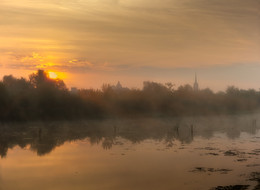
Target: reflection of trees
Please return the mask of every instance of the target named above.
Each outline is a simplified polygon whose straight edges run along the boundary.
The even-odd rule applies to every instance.
[[[231,139],[235,139],[240,137],[240,130],[235,126],[233,127],[228,128],[227,133],[226,133],[229,138]]]
[[[8,144],[5,143],[7,142],[0,141],[0,153],[1,157],[6,157],[7,153],[9,146],[8,148]]]
[[[191,125],[184,124],[184,125],[179,126],[177,131],[176,132],[176,138],[183,143],[191,143],[193,140],[193,127],[192,123]]]
[[[249,116],[228,116],[230,117],[200,118],[195,120],[190,118],[168,119],[146,119],[124,120],[110,120],[82,122],[72,122],[68,123],[62,122],[43,123],[19,124],[20,125],[10,124],[0,125],[0,153],[1,157],[5,157],[9,148],[16,146],[23,148],[29,145],[31,150],[36,152],[39,155],[44,155],[50,152],[57,147],[68,141],[71,141],[87,139],[91,145],[97,144],[101,144],[104,149],[111,149],[117,142],[116,138],[119,137],[130,141],[133,143],[139,143],[147,139],[151,139],[162,142],[163,141],[167,147],[172,147],[175,141],[179,141],[183,143],[192,143],[194,136],[201,136],[207,138],[213,137],[214,131],[225,132],[229,138],[235,138],[239,137],[241,132],[247,132],[251,134],[255,134],[257,130],[257,125],[256,116],[251,117]]]
[[[102,147],[105,149],[111,149],[113,145],[114,141],[114,138],[112,137],[105,137],[102,143]]]

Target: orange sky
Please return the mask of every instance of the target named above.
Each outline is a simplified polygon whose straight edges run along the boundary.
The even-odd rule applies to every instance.
[[[18,77],[22,76],[26,77],[30,73],[42,69],[60,72],[68,86],[99,88],[104,83],[116,83],[119,79],[123,85],[134,87],[141,87],[144,80],[163,82],[169,81],[177,84],[186,83],[193,84],[194,72],[198,73],[199,83],[202,88],[210,87],[216,90],[225,89],[227,85],[235,85],[242,88],[253,88],[258,89],[260,85],[260,25],[259,21],[260,13],[260,2],[256,0],[157,0],[41,0],[34,1],[27,0],[0,0],[0,77],[7,74],[12,74]]]

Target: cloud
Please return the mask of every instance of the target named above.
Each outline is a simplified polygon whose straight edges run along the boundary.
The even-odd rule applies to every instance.
[[[173,69],[184,68],[190,69],[206,67],[217,69],[216,65],[231,65],[235,68],[241,68],[238,63],[249,63],[260,62],[260,35],[259,12],[260,2],[256,0],[173,0],[83,0],[39,0],[35,1],[27,0],[0,0],[0,7],[0,64],[10,67],[35,69],[40,68],[53,68],[77,73],[102,72],[110,72],[114,74],[118,72],[133,76],[137,74],[163,78],[163,73],[174,73],[180,77]],[[4,52],[13,52],[12,57]],[[186,74],[182,69],[180,73]],[[33,55],[34,51],[38,55]]]
[[[201,65],[187,67],[183,66],[173,67],[175,66],[158,66],[148,65],[148,66],[129,64],[121,64],[115,65],[108,62],[90,62],[88,58],[80,57],[76,57],[72,59],[64,59],[59,62],[52,62],[51,59],[55,59],[55,57],[49,57],[36,52],[29,54],[17,54],[14,52],[6,52],[5,56],[9,58],[9,64],[5,65],[5,68],[21,70],[30,70],[33,72],[38,69],[52,70],[57,71],[74,74],[74,76],[79,75],[91,76],[95,78],[100,78],[101,81],[97,82],[98,88],[102,83],[120,80],[127,85],[135,86],[139,81],[140,85],[142,81],[148,80],[165,83],[166,82],[172,82],[178,86],[179,85],[187,83],[192,84],[194,79],[195,72],[197,73],[200,86],[202,88],[210,87],[214,90],[224,90],[229,85],[234,85],[243,88],[253,88],[258,89],[260,82],[259,71],[260,73],[260,62],[237,62],[230,64]],[[84,87],[83,83],[81,86]],[[95,81],[93,81],[94,86]]]
[[[79,58],[67,59],[68,58],[60,59],[55,58],[57,57],[43,55],[39,53],[33,52],[30,54],[21,54],[14,52],[4,52],[2,58],[4,57],[6,62],[9,64],[5,64],[5,68],[33,70],[34,71],[38,69],[50,70],[54,70],[68,72],[82,73],[93,72],[102,72],[120,70],[127,67],[128,66],[122,65],[114,66],[109,64],[108,62],[98,62],[92,63],[86,58],[82,58],[84,57]]]

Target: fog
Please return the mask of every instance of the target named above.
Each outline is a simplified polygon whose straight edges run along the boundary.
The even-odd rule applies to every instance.
[[[133,143],[140,143],[148,139],[152,139],[164,143],[166,147],[172,147],[175,141],[187,144],[192,143],[193,139],[197,137],[208,138],[208,139],[212,138],[214,133],[221,133],[232,139],[239,138],[241,133],[256,134],[256,133],[260,126],[259,114],[250,114],[248,115],[211,116],[209,117],[187,117],[165,118],[150,118],[128,119],[111,119],[82,121],[66,122],[35,122],[23,124],[14,124],[8,123],[0,125],[0,151],[1,157],[5,157],[10,149],[16,146],[23,148],[29,146],[31,151],[35,152],[41,156],[49,153],[56,147],[60,146],[66,142],[71,142],[86,139],[91,145],[99,144],[105,149],[110,149],[115,145],[118,137],[128,140]]]
[[[4,122],[17,121],[15,122],[36,121],[52,121],[85,119],[118,118],[153,117],[169,117],[192,116],[205,116],[229,114],[253,113],[259,110],[260,102],[260,92],[253,89],[244,90],[230,85],[225,92],[220,92],[214,93],[210,88],[202,89],[195,89],[191,86],[187,84],[176,87],[173,83],[167,83],[163,84],[150,81],[143,81],[143,89],[130,89],[122,86],[119,82],[116,86],[104,83],[101,89],[76,89],[73,91],[68,90],[65,83],[59,79],[51,79],[46,71],[39,70],[29,76],[29,80],[25,78],[16,78],[11,75],[4,76],[2,81],[0,81],[0,120]]]

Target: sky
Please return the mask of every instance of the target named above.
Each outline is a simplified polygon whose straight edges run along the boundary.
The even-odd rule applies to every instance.
[[[56,72],[60,78],[64,80],[68,87],[89,88],[100,88],[103,83],[116,84],[119,80],[123,86],[141,88],[143,81],[153,81],[162,83],[171,82],[177,86],[181,84],[193,84],[195,72],[197,74],[200,88],[210,88],[216,91],[225,90],[227,86],[232,85],[246,89],[251,88],[260,89],[260,0],[254,0],[107,0],[0,0],[0,79],[5,75],[12,74],[17,77],[26,77],[39,69]]]

